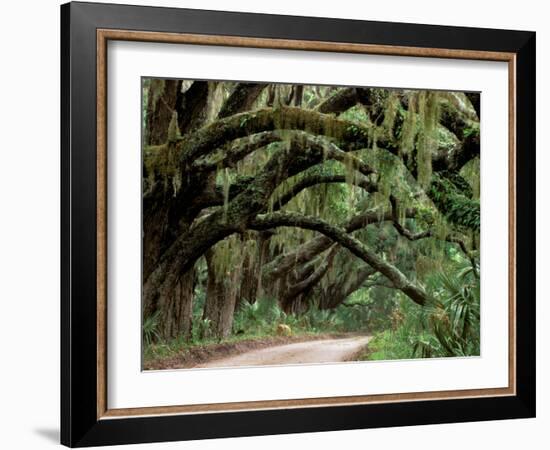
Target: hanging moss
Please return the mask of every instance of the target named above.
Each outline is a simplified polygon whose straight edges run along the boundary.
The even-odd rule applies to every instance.
[[[170,142],[176,142],[181,136],[180,131],[178,125],[178,116],[177,111],[173,111],[171,119],[168,127],[167,136],[167,141]]]
[[[164,79],[152,78],[150,84],[149,95],[151,96],[152,104],[152,112],[155,113],[158,101],[163,94],[165,89],[165,84],[166,84]]]
[[[208,82],[208,97],[206,115],[206,123],[211,123],[217,118],[220,111],[224,103],[225,97],[224,88],[223,83],[219,82]]]
[[[180,172],[177,155],[174,145],[170,144],[164,144],[162,145],[145,147],[143,154],[144,167],[146,175],[146,182],[147,188],[143,191],[146,192],[148,188],[152,187],[155,182],[160,182],[163,184],[165,191],[172,189],[174,196],[181,187],[181,181]]]
[[[442,216],[438,216],[436,220],[432,229],[435,229],[435,236],[441,240],[445,240],[448,235],[450,230],[449,229],[448,223]]]
[[[384,113],[384,118],[382,126],[386,134],[390,139],[393,138],[393,131],[397,115],[400,102],[399,97],[396,91],[391,91],[387,98],[385,102]]]
[[[401,130],[399,147],[401,155],[407,155],[411,153],[414,148],[416,136],[417,136],[417,104],[418,100],[416,92],[410,92],[407,94],[408,104],[408,110],[405,114],[405,118]]]
[[[476,157],[463,166],[460,172],[460,174],[468,183],[471,188],[473,197],[476,199],[480,199],[480,161],[479,157]]]
[[[231,183],[229,175],[228,170],[227,168],[224,168],[222,172],[223,176],[223,188],[224,202],[223,206],[224,210],[224,218],[226,221],[227,217],[227,213],[229,200],[229,191]]]
[[[150,78],[142,78],[142,142],[148,142],[147,116],[148,111],[147,110],[149,99],[151,80]]]
[[[240,267],[246,256],[252,258],[256,250],[256,241],[253,239],[247,239],[240,235],[234,234],[212,246],[212,262],[214,269],[214,274],[217,282],[225,281],[230,279],[229,277],[236,268]]]
[[[417,176],[419,184],[425,189],[429,187],[432,176],[432,160],[433,154],[437,146],[437,140],[436,129],[439,116],[439,110],[438,93],[433,91],[421,91],[418,95],[418,112],[420,123],[420,128],[419,137],[417,143]]]
[[[182,183],[181,176],[179,171],[177,171],[172,178],[173,197],[174,196],[175,197],[179,191],[181,187]]]

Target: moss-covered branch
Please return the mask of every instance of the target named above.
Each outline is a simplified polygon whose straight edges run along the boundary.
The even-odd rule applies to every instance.
[[[222,168],[229,168],[234,166],[248,155],[259,149],[263,148],[270,144],[281,140],[281,135],[271,131],[267,131],[244,137],[229,142],[203,157],[197,159],[188,170],[205,173],[218,170]]]
[[[364,261],[374,269],[388,278],[396,288],[400,290],[415,302],[420,305],[424,305],[430,301],[428,294],[423,289],[412,282],[398,269],[386,261],[371,250],[364,244],[347,233],[344,229],[333,226],[323,220],[318,218],[305,216],[297,213],[288,213],[276,212],[271,214],[261,215],[250,221],[248,225],[250,229],[263,230],[284,226],[291,227],[297,227],[317,231],[323,234],[335,242],[346,248],[353,254]]]
[[[369,137],[371,131],[368,127],[359,125],[352,122],[337,119],[328,115],[305,109],[289,107],[272,108],[238,114],[216,121],[192,134],[179,142],[180,160],[184,168],[200,157],[204,156],[231,141],[237,139],[265,131],[284,130],[300,130],[313,135],[321,135],[334,138],[343,150],[349,150],[363,148],[370,148],[373,140]]]
[[[322,260],[318,267],[311,273],[288,288],[285,291],[282,296],[283,297],[282,301],[283,307],[288,304],[297,297],[310,289],[320,281],[331,267],[335,256],[339,249],[339,245],[334,244],[327,254]]]
[[[356,179],[350,181],[346,175],[311,174],[301,178],[288,190],[273,202],[273,209],[277,210],[281,208],[300,193],[304,190],[310,187],[321,184],[344,183],[350,183],[363,189],[367,192],[375,192],[377,188],[377,184],[364,177]]]
[[[350,157],[331,143],[327,150],[327,143],[321,138],[313,136],[298,136],[293,145],[277,150],[262,170],[239,191],[231,201],[225,201],[223,207],[197,220],[188,231],[181,234],[164,253],[156,268],[147,279],[144,286],[144,303],[153,302],[158,295],[173,288],[181,275],[192,266],[197,259],[209,248],[232,233],[244,231],[247,227],[248,220],[267,209],[268,201],[276,187],[289,177],[293,176],[322,161],[327,157],[342,158]],[[360,167],[367,174],[372,173],[372,169],[361,163]]]
[[[280,255],[264,266],[263,273],[264,285],[284,276],[295,267],[308,262],[314,259],[318,255],[329,248],[332,244],[332,240],[325,235],[321,235],[312,239],[301,245],[291,252],[286,254]],[[365,227],[371,224],[379,223],[381,221],[392,221],[392,216],[391,212],[385,212],[381,215],[377,210],[368,210],[354,216],[341,226],[347,233],[352,233]],[[405,213],[405,217],[414,217],[417,212],[413,209],[408,209]]]
[[[285,204],[293,197],[306,188],[317,184],[326,183],[347,182],[358,186],[372,193],[376,188],[376,183],[365,177],[374,173],[374,169],[359,158],[343,151],[333,143],[321,137],[309,135],[303,132],[295,131],[290,132],[274,131],[261,133],[254,139],[237,146],[235,151],[239,153],[246,152],[250,148],[255,148],[264,142],[280,142],[285,139],[281,145],[286,152],[293,152],[304,157],[297,159],[298,163],[289,168],[288,177],[296,175],[306,168],[328,160],[333,160],[342,163],[348,171],[357,171],[358,176],[319,176],[309,175],[298,181],[292,189],[273,203],[280,206]],[[208,207],[220,205],[231,200],[245,189],[254,178],[253,176],[242,176],[227,186],[215,186],[200,197],[202,207]],[[220,167],[227,163],[227,159],[216,162],[195,165],[197,171],[204,171],[213,170],[213,166]]]
[[[334,309],[340,305],[349,306],[355,306],[353,305],[346,305],[344,302],[350,295],[362,287],[364,287],[367,280],[377,272],[369,266],[364,264],[355,271],[351,276],[340,278],[335,280],[326,287],[319,287],[313,292],[320,297],[319,304],[319,309]],[[390,288],[394,288],[389,281],[387,283]]]
[[[457,171],[467,162],[479,155],[479,119],[476,114],[479,109],[479,95],[475,95],[460,97],[453,93],[438,95],[438,103],[441,113],[439,119],[440,125],[455,135],[460,144],[451,148],[447,145],[442,145],[434,149],[432,157],[432,167],[435,172],[444,171]],[[385,114],[389,104],[390,90],[367,88],[359,88],[351,87],[342,89],[326,99],[317,107],[317,111],[328,114],[340,114],[359,104],[365,107],[372,122],[376,125],[382,125],[386,119]],[[412,145],[406,143],[404,137],[415,131],[416,125],[407,129],[404,123],[408,115],[416,115],[415,107],[404,92],[398,94],[393,91],[397,101],[400,106],[396,111],[392,133],[397,131],[399,138],[393,144],[384,138],[388,130],[380,129],[377,133],[377,143],[393,152],[398,149],[403,153],[403,146]],[[470,103],[470,98],[475,104]]]
[[[384,118],[378,116],[383,113],[384,102],[388,95],[389,90],[370,88],[350,87],[341,89],[334,94],[325,99],[322,103],[317,106],[317,111],[327,114],[339,114],[348,110],[357,104],[361,104],[367,107],[372,122],[380,125]]]
[[[393,224],[394,228],[398,231],[399,234],[407,238],[408,240],[413,241],[433,236],[433,232],[430,230],[425,230],[420,232],[414,233],[407,229],[404,225],[400,223],[398,207],[397,200],[393,195],[390,195],[391,212]]]

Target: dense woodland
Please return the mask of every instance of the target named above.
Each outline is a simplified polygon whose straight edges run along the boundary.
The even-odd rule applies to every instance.
[[[363,332],[375,335],[363,359],[479,355],[479,229],[480,96],[476,93],[186,80],[144,78],[142,86],[143,172],[143,339],[146,358],[160,357],[193,345],[273,335],[278,324],[286,324],[294,335],[329,332]]]

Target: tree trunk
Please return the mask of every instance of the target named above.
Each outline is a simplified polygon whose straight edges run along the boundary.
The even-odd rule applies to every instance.
[[[178,92],[175,105],[175,109],[178,114],[178,126],[182,136],[197,129],[202,126],[206,117],[206,108],[208,96],[208,83],[205,81],[194,81],[185,93]]]
[[[147,174],[143,176],[154,175],[154,182],[150,191],[145,194],[143,200],[143,279],[146,280],[159,264],[163,254],[180,233],[186,232],[200,210],[189,200],[197,197],[205,188],[206,181],[201,181],[192,176],[183,179],[177,196],[171,188],[167,189],[160,173]],[[206,117],[206,102],[208,94],[208,83],[196,81],[183,93],[181,80],[153,80],[147,106],[147,131],[146,142],[150,145],[164,144],[168,138],[168,128],[174,111],[178,112],[178,129],[184,134],[193,131],[201,126]],[[150,296],[145,285],[143,293],[143,317],[149,317],[155,313],[159,313],[159,327],[157,331],[162,339],[167,340],[183,335],[186,340],[191,337],[192,327],[192,310],[194,291],[194,268],[190,267],[185,273],[178,272],[176,281],[171,289],[161,292],[156,296]]]
[[[192,315],[194,282],[194,269],[183,275],[170,295],[160,297],[159,301],[157,304],[157,309],[160,313],[159,318],[159,329],[157,330],[163,340],[167,340],[182,337],[186,340],[190,340],[192,329]]]
[[[302,105],[304,87],[303,85],[297,85],[293,87],[294,96],[293,97],[293,102],[294,106],[299,107],[303,106]]]
[[[266,260],[269,256],[269,244],[272,234],[269,232],[260,232],[256,238],[257,255],[253,258],[247,258],[244,262],[242,272],[242,277],[239,296],[241,300],[245,300],[252,305],[256,302],[258,296],[262,294],[262,281],[261,274],[262,268]]]
[[[247,302],[251,304],[255,303],[257,298],[259,283],[259,263],[256,259],[246,258],[243,265],[243,274],[241,282],[239,299]]]
[[[206,252],[206,257],[208,272],[208,276],[205,305],[203,315],[203,319],[208,319],[210,322],[209,329],[211,334],[215,337],[221,340],[227,337],[231,334],[234,314],[239,288],[239,283],[242,270],[242,265],[237,265],[224,274],[217,273],[213,263],[213,250]]]
[[[348,297],[362,286],[369,277],[375,273],[373,269],[367,266],[363,266],[353,274],[347,276],[345,279],[336,281],[325,288],[319,288],[314,291],[314,296],[319,299],[319,309],[324,310],[336,308],[343,303]]]
[[[181,81],[177,80],[166,80],[154,79],[151,83],[151,92],[148,99],[147,112],[146,117],[148,134],[145,141],[149,145],[158,145],[163,144],[167,141],[168,133],[168,126],[172,117],[177,102],[178,94],[181,90]]]

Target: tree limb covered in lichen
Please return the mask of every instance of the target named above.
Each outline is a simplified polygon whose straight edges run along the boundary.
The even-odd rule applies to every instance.
[[[348,234],[346,230],[333,226],[326,222],[318,218],[304,216],[296,213],[287,213],[275,212],[275,213],[259,216],[248,223],[249,228],[257,230],[263,230],[282,226],[306,228],[320,232],[335,242],[346,248],[353,254],[364,261],[370,266],[388,278],[393,284],[395,288],[400,290],[421,306],[431,301],[428,295],[421,287],[416,285],[407,278],[399,269],[385,261],[361,242]]]

